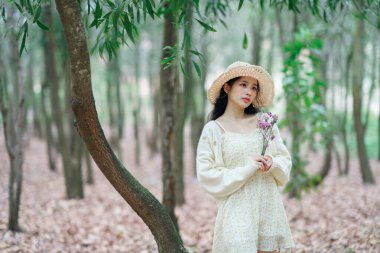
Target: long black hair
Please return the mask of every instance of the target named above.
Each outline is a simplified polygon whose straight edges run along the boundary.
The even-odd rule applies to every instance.
[[[227,106],[228,101],[228,97],[222,86],[219,96],[217,99],[213,109],[209,115],[209,120],[214,120],[223,115]],[[252,104],[251,104],[244,110],[245,114],[256,114],[256,113],[260,112],[260,108],[252,106],[254,105]],[[228,80],[227,83],[231,88],[235,81],[236,81],[241,78],[240,76],[235,78]],[[258,91],[257,96],[259,95],[260,89],[258,85]]]

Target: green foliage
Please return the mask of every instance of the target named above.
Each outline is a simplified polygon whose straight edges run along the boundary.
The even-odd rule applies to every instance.
[[[20,20],[18,20],[16,25],[21,22],[22,24],[18,31],[17,36],[17,41],[22,37],[21,42],[19,50],[20,57],[25,49],[26,51],[26,45],[29,29],[29,24],[36,24],[40,28],[44,30],[48,30],[48,27],[40,21],[42,10],[41,5],[47,1],[41,0],[22,0],[18,1],[12,0],[7,1],[2,1],[0,4],[0,8],[3,22],[6,24],[8,21],[7,14],[14,6],[18,10],[21,15]],[[10,17],[12,20],[15,17]],[[10,25],[15,27],[15,24]]]
[[[291,153],[293,157],[292,179],[286,187],[285,191],[292,191],[296,197],[301,197],[301,192],[315,186],[320,180],[320,176],[310,176],[304,169],[308,161],[301,158],[300,150],[302,143],[310,139],[316,133],[322,133],[332,139],[332,132],[328,122],[323,99],[323,91],[326,85],[318,76],[317,70],[320,63],[319,56],[319,52],[322,48],[322,41],[314,36],[310,30],[302,26],[295,35],[294,40],[284,45],[284,51],[288,57],[284,61],[284,78],[283,83],[284,91],[287,96],[286,104],[289,115],[286,124],[291,127],[293,140]],[[330,141],[325,139],[324,141]]]
[[[242,47],[243,45],[243,49],[247,49],[248,47],[248,38],[246,33],[244,33],[243,42]]]

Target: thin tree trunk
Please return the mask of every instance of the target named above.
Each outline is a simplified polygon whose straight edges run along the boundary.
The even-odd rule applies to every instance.
[[[77,122],[78,132],[86,144],[87,148],[91,154],[98,166],[106,177],[120,194],[131,206],[149,227],[153,234],[157,243],[159,252],[172,253],[183,252],[187,252],[176,228],[166,210],[155,197],[134,178],[125,167],[124,168],[113,152],[104,135],[97,116],[91,84],[91,75],[90,60],[86,41],[85,32],[79,7],[77,0],[56,0],[57,8],[60,16],[66,39],[71,63],[72,91],[71,97],[73,111]]]
[[[344,175],[348,175],[349,171],[350,157],[350,152],[348,142],[347,126],[348,110],[348,103],[350,91],[350,76],[351,70],[350,72],[351,67],[353,54],[353,50],[350,50],[350,51],[346,60],[345,77],[345,88],[346,92],[345,97],[344,111],[342,123],[342,134],[344,146]]]
[[[353,65],[353,85],[352,89],[353,97],[353,113],[355,128],[355,133],[357,145],[357,150],[360,164],[360,168],[362,177],[364,183],[374,183],[375,181],[370,168],[367,152],[364,139],[365,135],[365,131],[364,126],[361,119],[362,117],[362,104],[363,70],[363,65],[364,61],[363,56],[363,40],[364,20],[359,19],[356,25],[356,29],[354,46]]]
[[[153,70],[153,66],[156,64],[148,64],[148,75],[150,87],[150,97],[153,98],[153,103],[154,107],[152,108],[153,112],[153,127],[151,135],[148,140],[148,145],[150,149],[150,153],[152,157],[154,153],[158,152],[158,142],[160,129],[159,128],[159,112],[158,114],[159,106],[159,91],[158,86],[160,85],[156,81],[154,77]],[[154,52],[155,48],[153,46],[150,50],[148,59],[151,61],[154,59]]]
[[[117,57],[112,58],[107,67],[108,72],[107,75],[107,99],[109,112],[108,113],[109,117],[109,121],[110,135],[109,137],[111,146],[115,149],[118,155],[119,159],[122,159],[121,145],[120,143],[121,139],[118,137],[120,136],[119,129],[119,123],[120,123],[118,118],[120,113],[119,112],[120,94],[117,92],[120,91],[120,69],[118,59]]]
[[[86,183],[91,185],[94,184],[94,180],[92,164],[92,160],[90,156],[90,155],[87,150],[84,150],[84,154],[86,163],[87,173],[86,179]]]
[[[10,40],[11,54],[10,58],[12,70],[12,86],[9,88],[7,84],[6,75],[2,61],[0,59],[1,68],[4,73],[4,77],[0,82],[3,81],[0,85],[0,107],[3,120],[3,128],[6,147],[10,162],[10,172],[8,189],[9,205],[8,230],[15,231],[21,231],[19,223],[19,211],[21,199],[23,175],[24,145],[23,140],[26,126],[25,105],[25,97],[24,90],[26,85],[22,83],[21,76],[21,67],[16,36],[12,30],[9,36]],[[12,97],[8,99],[8,94],[11,90]],[[8,105],[5,104],[7,100]]]
[[[379,103],[379,107],[378,124],[378,161],[380,161],[380,101]],[[378,84],[379,98],[380,96],[380,65],[379,63],[378,77],[377,78],[378,82],[379,86]],[[378,52],[375,54],[378,55],[380,54],[380,47],[378,47]],[[379,43],[380,37],[380,36],[378,36],[379,38],[377,41],[377,43]]]
[[[205,119],[206,102],[207,98],[206,97],[206,93],[204,89],[208,70],[209,63],[208,52],[209,39],[207,34],[204,34],[201,39],[201,52],[203,56],[203,63],[201,66],[202,71],[202,75],[200,79],[198,77],[194,84],[195,85],[194,92],[194,109],[191,115],[191,133],[193,156],[193,161],[197,160],[196,159],[196,152],[198,144],[199,139],[204,125]],[[193,167],[193,175],[196,176],[196,167],[194,162]]]
[[[178,123],[175,131],[176,131],[175,155],[176,185],[175,196],[177,205],[183,205],[185,202],[185,182],[184,178],[185,174],[184,157],[185,150],[184,143],[184,135],[185,124],[191,113],[189,108],[193,108],[194,104],[193,95],[194,97],[193,86],[194,82],[192,61],[190,52],[191,48],[190,40],[192,36],[193,5],[191,1],[186,2],[185,23],[184,34],[185,32],[185,65],[184,67],[187,77],[183,75],[183,87],[178,82],[177,87],[177,115]]]
[[[369,94],[369,97],[367,101],[367,110],[365,114],[365,118],[363,126],[364,130],[364,134],[366,132],[369,120],[369,118],[371,110],[371,104],[374,93],[376,86],[376,66],[377,58],[378,56],[376,55],[377,45],[376,41],[374,41],[373,44],[373,51],[372,56],[373,56],[372,60],[371,77],[371,86],[370,86],[368,94]]]
[[[161,113],[161,142],[162,164],[163,199],[163,203],[168,211],[178,231],[178,226],[177,219],[175,215],[175,193],[176,187],[175,164],[174,153],[175,155],[175,132],[178,122],[176,121],[177,91],[179,83],[179,77],[177,69],[174,65],[166,69],[161,65],[160,75],[161,97],[161,107],[160,105]],[[172,14],[170,12],[165,16],[162,48],[169,46],[173,46],[177,43],[178,33],[177,29],[174,24],[175,20]],[[161,57],[163,59],[169,56],[168,50],[164,50]]]
[[[52,85],[51,88],[51,106],[53,110],[53,120],[56,126],[57,130],[59,146],[59,151],[62,157],[64,176],[66,192],[66,197],[70,199],[75,198],[82,198],[83,189],[81,185],[77,185],[76,182],[78,181],[75,177],[74,170],[71,158],[69,154],[69,144],[66,138],[64,130],[64,126],[62,109],[60,101],[59,92],[59,80],[57,75],[56,60],[55,56],[56,50],[56,42],[54,36],[54,25],[52,17],[51,9],[50,7],[46,9],[46,18],[49,29],[47,37],[48,45],[46,49],[47,51],[48,62],[49,62],[47,71],[49,72],[49,79]]]
[[[53,125],[52,122],[51,117],[48,113],[46,107],[45,98],[50,96],[49,95],[49,80],[46,76],[45,74],[45,80],[41,90],[41,110],[43,122],[45,123],[45,127],[46,143],[46,151],[48,155],[49,169],[52,171],[56,171],[56,156],[54,151],[55,149],[55,145],[54,145],[52,129]],[[45,67],[46,65],[46,58],[48,57],[44,57],[45,59]],[[44,72],[47,73],[47,71]]]
[[[66,115],[68,115],[69,149],[69,154],[71,158],[71,168],[74,182],[71,184],[76,186],[76,198],[83,198],[84,196],[83,182],[82,173],[82,161],[83,147],[82,149],[83,144],[81,139],[76,130],[75,125],[75,120],[74,115],[70,107],[70,86],[71,82],[70,75],[70,68],[68,59],[66,57],[65,63],[62,67],[66,73],[65,77],[65,87],[64,85],[65,91],[65,107]]]
[[[261,47],[263,36],[262,37],[263,32],[262,29],[265,17],[264,14],[265,14],[263,10],[259,7],[257,8],[259,8],[258,13],[259,11],[258,15],[255,15],[256,21],[255,19],[252,23],[252,39],[253,43],[252,56],[252,61],[254,65],[261,65]]]
[[[141,129],[140,124],[140,110],[141,106],[140,89],[140,42],[137,42],[136,46],[135,47],[135,58],[134,62],[135,66],[135,83],[132,89],[134,94],[133,99],[134,99],[133,106],[133,121],[134,127],[135,151],[135,162],[138,167],[140,164],[140,132],[139,130]]]
[[[329,129],[322,133],[323,138],[324,142],[324,150],[325,148],[324,161],[319,173],[322,179],[318,181],[318,184],[322,182],[328,174],[331,168],[332,160],[332,152],[334,148],[334,133]],[[327,73],[327,68],[329,61],[329,55],[327,54],[323,61],[321,61],[320,65],[319,72],[323,80],[325,80],[325,87],[322,91],[320,95],[321,95],[321,105],[326,108],[327,106],[326,102],[327,92],[329,85],[329,79]],[[332,115],[334,112],[334,106],[332,106]],[[329,120],[328,116],[327,115],[327,120]],[[332,125],[334,123],[330,121]],[[310,144],[315,148],[314,145]]]
[[[27,87],[29,90],[29,94],[30,103],[32,108],[32,112],[33,118],[32,117],[33,123],[33,127],[34,135],[38,137],[38,138],[42,138],[42,137],[41,116],[38,109],[38,96],[42,96],[39,94],[35,94],[34,89],[34,72],[32,60],[36,60],[31,57],[29,58],[28,67],[28,73],[27,78],[28,82]]]

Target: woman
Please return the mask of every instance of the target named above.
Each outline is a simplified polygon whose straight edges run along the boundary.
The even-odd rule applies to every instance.
[[[197,177],[201,186],[218,201],[218,210],[214,230],[212,253],[290,252],[294,244],[278,186],[284,186],[289,179],[292,162],[290,155],[281,138],[277,124],[273,126],[274,139],[270,142],[264,156],[260,156],[263,144],[263,138],[257,127],[258,120],[263,114],[259,108],[271,106],[274,96],[274,88],[273,79],[262,67],[240,62],[234,62],[213,83],[208,92],[208,98],[214,106],[210,120],[204,127],[198,144],[196,161]]]

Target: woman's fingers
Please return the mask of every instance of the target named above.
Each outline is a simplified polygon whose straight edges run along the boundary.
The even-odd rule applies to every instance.
[[[271,166],[272,162],[271,159],[263,156],[259,156],[254,159],[261,165],[259,169],[263,171],[268,171]]]

